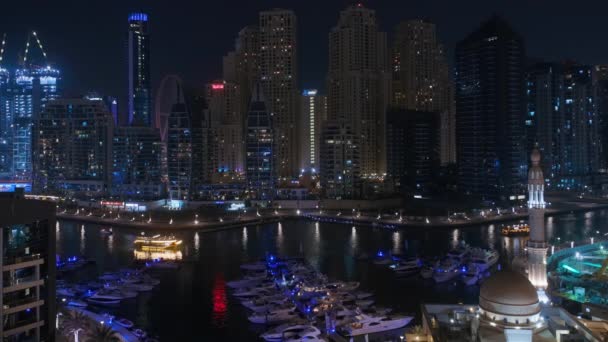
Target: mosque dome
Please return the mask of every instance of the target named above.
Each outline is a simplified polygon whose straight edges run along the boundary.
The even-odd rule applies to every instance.
[[[538,320],[541,308],[539,298],[536,290],[529,280],[523,274],[513,271],[505,270],[496,273],[483,282],[480,290],[479,303],[480,310],[487,319],[513,324],[530,324]]]

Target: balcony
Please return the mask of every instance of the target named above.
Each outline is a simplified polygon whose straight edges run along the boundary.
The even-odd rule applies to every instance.
[[[38,299],[34,296],[28,296],[30,297],[19,299],[13,300],[9,300],[2,305],[4,305],[3,314],[4,316],[12,314],[30,309],[44,305],[44,300]]]
[[[38,286],[44,285],[44,279],[39,279],[34,275],[30,276],[16,279],[13,281],[7,281],[6,278],[4,284],[3,293],[8,293]]]
[[[2,270],[4,272],[22,268],[31,267],[43,264],[45,260],[38,254],[33,255],[17,256],[8,256],[4,258],[4,264]]]

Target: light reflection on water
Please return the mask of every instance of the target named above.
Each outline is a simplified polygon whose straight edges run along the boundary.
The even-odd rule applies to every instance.
[[[467,227],[456,229],[433,229],[429,228],[394,231],[376,228],[303,221],[285,221],[280,224],[273,224],[209,233],[187,231],[172,233],[178,238],[184,240],[183,249],[170,255],[143,255],[133,249],[133,241],[140,231],[116,228],[113,235],[105,236],[99,233],[100,226],[86,225],[83,230],[80,225],[62,221],[56,230],[58,254],[63,256],[81,253],[97,261],[96,269],[101,272],[127,266],[135,259],[155,257],[185,260],[180,270],[164,273],[160,288],[134,303],[133,308],[121,308],[121,314],[159,335],[161,340],[251,340],[258,336],[247,328],[246,313],[226,294],[223,282],[238,278],[240,274],[239,264],[248,260],[256,260],[270,253],[304,257],[315,267],[333,279],[356,280],[361,282],[363,289],[375,292],[379,305],[389,305],[402,312],[418,312],[421,302],[476,303],[478,287],[466,288],[459,283],[439,285],[414,279],[396,279],[391,272],[368,261],[359,261],[356,257],[363,253],[374,255],[379,249],[409,256],[434,256],[443,254],[452,246],[462,241],[474,246],[497,249],[501,255],[501,264],[505,265],[523,250],[527,239],[522,237],[506,238],[500,235],[501,224]],[[592,215],[578,214],[546,218],[548,241],[560,236],[562,241],[579,240],[586,231],[600,236],[607,232],[608,211],[598,211]]]

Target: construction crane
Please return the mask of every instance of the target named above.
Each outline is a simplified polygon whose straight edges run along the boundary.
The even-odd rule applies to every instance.
[[[2,43],[0,49],[0,67],[2,66],[4,53],[5,49],[6,41],[6,33],[4,33],[3,36]]]
[[[36,32],[36,31],[33,30],[28,33],[26,44],[25,51],[22,62],[23,67],[24,66],[26,65],[29,51],[30,47],[31,38],[33,37],[35,40],[44,58],[45,62],[49,62],[47,60],[47,56],[43,46]]]

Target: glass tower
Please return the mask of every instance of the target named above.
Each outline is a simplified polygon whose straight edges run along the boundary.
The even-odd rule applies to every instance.
[[[128,102],[129,124],[139,126],[150,126],[152,123],[152,99],[150,73],[150,46],[148,28],[148,16],[144,13],[131,13],[128,19],[129,26],[128,37]]]

